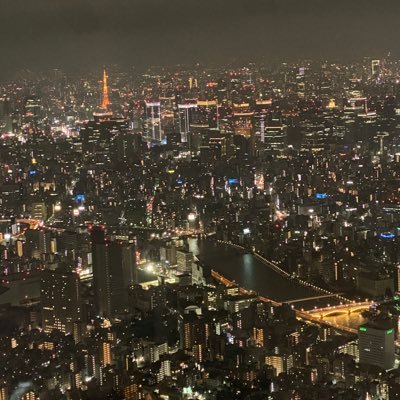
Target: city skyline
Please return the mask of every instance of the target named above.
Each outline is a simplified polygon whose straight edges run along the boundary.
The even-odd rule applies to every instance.
[[[373,1],[275,0],[113,0],[0,0],[0,283],[0,400],[400,400],[400,53],[398,49],[400,2],[392,0]]]

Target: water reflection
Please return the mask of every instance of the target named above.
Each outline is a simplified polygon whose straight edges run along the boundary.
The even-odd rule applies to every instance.
[[[277,301],[284,301],[296,299],[306,298],[318,295],[318,293],[285,278],[266,266],[250,254],[244,254],[225,245],[217,244],[213,241],[207,240],[189,239],[189,248],[207,267],[215,270],[231,280],[235,281],[243,287],[255,291],[261,295]]]
[[[359,326],[369,321],[360,314],[362,313],[352,313],[350,314],[344,314],[333,316],[326,317],[323,319],[334,324],[343,326],[347,326],[351,328],[358,329]]]

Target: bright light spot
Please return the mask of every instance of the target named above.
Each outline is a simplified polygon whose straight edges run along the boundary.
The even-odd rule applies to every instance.
[[[146,271],[150,273],[153,273],[154,271],[154,264],[150,263],[146,266]]]

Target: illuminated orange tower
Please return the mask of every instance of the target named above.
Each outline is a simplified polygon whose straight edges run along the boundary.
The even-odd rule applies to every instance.
[[[103,71],[103,88],[102,107],[103,109],[108,110],[108,109],[110,102],[108,92],[108,76],[105,69]]]

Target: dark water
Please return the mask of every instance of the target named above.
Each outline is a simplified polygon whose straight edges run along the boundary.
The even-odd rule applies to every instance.
[[[283,277],[270,268],[265,265],[250,254],[241,254],[230,246],[218,244],[211,240],[207,240],[189,239],[189,245],[190,249],[199,259],[203,264],[219,273],[229,279],[234,281],[244,288],[256,291],[258,294],[280,302],[319,296],[318,292]],[[334,299],[323,299],[297,303],[294,304],[296,308],[313,308],[314,306],[321,307],[325,306],[329,303],[334,304]]]

